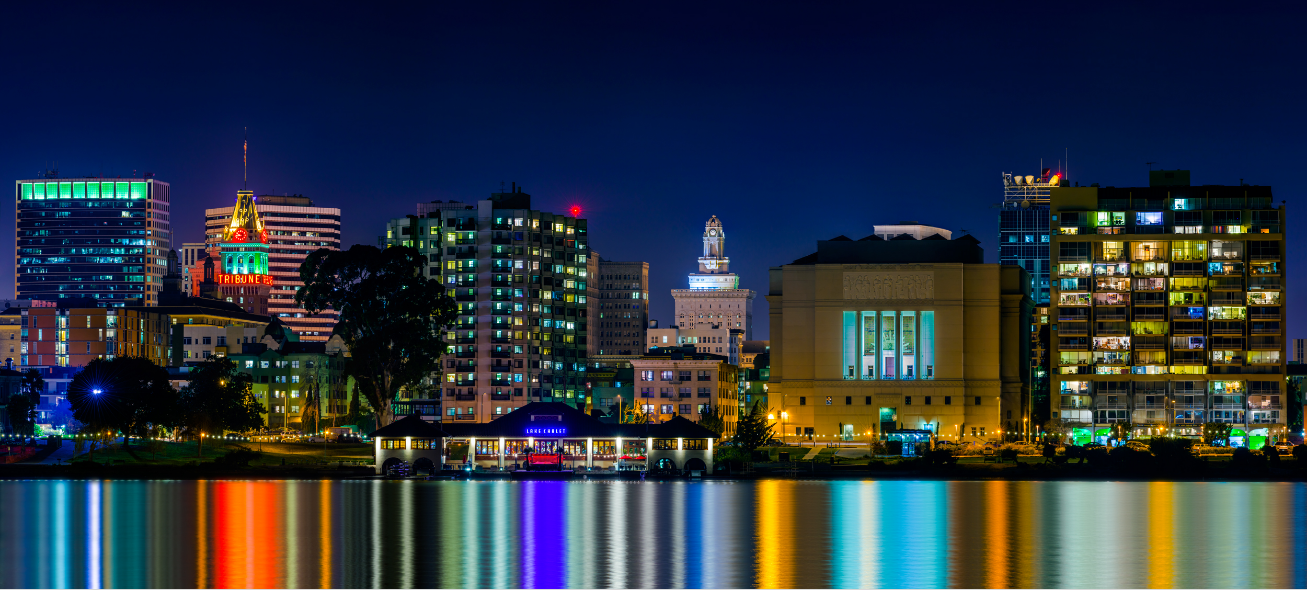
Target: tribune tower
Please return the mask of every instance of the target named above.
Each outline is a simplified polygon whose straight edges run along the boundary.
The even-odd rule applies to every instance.
[[[274,282],[269,270],[269,237],[257,209],[253,191],[243,190],[238,192],[236,205],[229,222],[225,225],[220,242],[210,249],[209,256],[221,270],[214,273],[213,280],[216,285],[219,298],[239,305],[248,312],[259,315],[267,315],[269,293]],[[203,259],[197,263],[201,272],[192,272],[198,276],[203,276]]]

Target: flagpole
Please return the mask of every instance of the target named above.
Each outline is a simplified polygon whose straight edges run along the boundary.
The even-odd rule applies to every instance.
[[[245,127],[245,137],[243,147],[243,189],[248,189],[248,127]]]

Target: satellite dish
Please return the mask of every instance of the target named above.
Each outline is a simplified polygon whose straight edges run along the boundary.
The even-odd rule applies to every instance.
[[[1023,209],[1027,209],[1030,208],[1031,204],[1029,200],[1023,200],[1020,205]]]

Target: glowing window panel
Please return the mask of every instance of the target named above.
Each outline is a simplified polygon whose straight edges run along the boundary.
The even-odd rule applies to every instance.
[[[896,311],[882,311],[881,316],[880,342],[881,346],[881,379],[897,379],[896,370],[898,366],[896,352],[897,352]]]
[[[132,182],[130,185],[130,199],[145,199],[147,196],[147,190],[146,183],[142,182]]]
[[[60,198],[72,198],[72,182],[60,182],[59,185],[59,194]]]
[[[861,315],[861,330],[862,348],[861,353],[862,379],[875,379],[876,375],[877,342],[876,311],[863,311]]]
[[[87,198],[99,198],[100,194],[100,182],[91,182],[86,184],[86,194]]]
[[[129,182],[117,182],[115,188],[115,199],[124,199],[128,198],[129,192]]]
[[[934,379],[934,351],[935,331],[933,311],[921,311],[920,342],[919,351],[920,357],[918,362],[920,367],[918,379]]]
[[[900,317],[900,375],[902,379],[913,379],[917,378],[916,361],[916,337],[917,333],[916,312],[912,311],[903,311]]]
[[[842,374],[845,379],[853,379],[856,373],[857,335],[856,312],[845,310],[842,314],[842,332],[843,344],[842,349],[843,353]]]
[[[33,183],[23,183],[22,186],[22,198],[28,200],[33,199]]]
[[[86,182],[74,182],[72,188],[72,197],[78,199],[84,199],[86,196]]]
[[[54,182],[49,182],[51,183],[46,183],[46,197],[49,199],[58,199],[58,183]]]

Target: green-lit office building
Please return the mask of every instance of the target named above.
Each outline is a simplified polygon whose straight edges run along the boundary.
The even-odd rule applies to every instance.
[[[18,299],[51,300],[73,298],[95,298],[104,306],[122,306],[130,301],[156,305],[166,271],[166,256],[171,246],[169,215],[169,184],[155,179],[151,173],[139,178],[60,178],[53,173],[44,178],[15,181],[16,216],[15,283]]]

